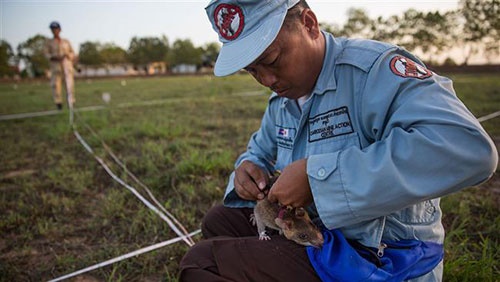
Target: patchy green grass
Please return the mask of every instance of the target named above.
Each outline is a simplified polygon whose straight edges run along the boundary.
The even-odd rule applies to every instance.
[[[65,110],[59,115],[4,121],[0,121],[0,210],[2,217],[0,224],[0,281],[45,281],[176,236],[162,220],[148,209],[127,190],[115,182],[78,142],[72,133]],[[211,76],[135,78],[126,79],[126,85],[122,86],[122,79],[77,80],[77,108],[99,105],[107,106],[105,110],[80,112],[76,117],[77,129],[89,144],[117,175],[134,184],[104,151],[101,142],[85,125],[89,125],[138,178],[148,186],[163,205],[191,231],[198,229],[203,214],[213,205],[221,200],[228,176],[238,155],[244,150],[250,134],[257,129],[267,102],[267,95],[245,95],[267,92],[245,74],[226,78],[215,78]],[[445,271],[445,281],[495,281],[500,274],[499,234],[500,226],[499,208],[500,180],[497,175],[493,180],[477,188],[470,188],[443,198],[444,222],[447,231]],[[176,281],[178,263],[188,247],[181,242],[85,274],[85,279],[103,281]],[[476,116],[480,117],[500,109],[500,82],[497,74],[485,75],[452,75],[458,94]],[[9,83],[0,84],[0,115],[54,110],[47,81],[17,84]],[[500,137],[500,118],[484,122],[484,126],[492,136]],[[111,93],[111,103],[103,105],[102,92]]]

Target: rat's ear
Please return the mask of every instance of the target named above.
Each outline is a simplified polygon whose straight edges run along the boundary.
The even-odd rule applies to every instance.
[[[281,218],[277,217],[279,218],[275,218],[275,222],[279,228],[280,227],[283,230],[288,230],[292,228],[292,226],[293,222],[290,220],[285,220]]]
[[[304,208],[300,207],[302,208],[297,208],[295,211],[295,215],[300,218],[305,216],[306,210],[305,212]]]

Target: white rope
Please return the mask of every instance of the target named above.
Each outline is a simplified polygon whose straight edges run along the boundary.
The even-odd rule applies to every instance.
[[[172,102],[182,102],[191,98],[185,97],[171,98],[137,102],[127,103],[121,103],[116,105],[116,107],[121,108],[125,108],[137,106],[149,106],[162,104]],[[15,114],[0,115],[0,121],[7,120],[23,119],[28,118],[44,116],[57,115],[65,113],[59,110],[51,110],[49,111],[35,112]],[[248,91],[246,92],[240,92],[224,98],[230,98],[235,96],[246,97],[254,96],[258,96],[266,94],[266,92],[258,91]],[[95,111],[107,109],[105,106],[89,106],[76,109],[73,110],[76,112]]]
[[[50,111],[37,112],[25,113],[16,114],[4,115],[0,115],[0,120],[7,120],[22,119],[26,118],[43,116],[54,115],[60,114],[61,112],[57,110],[52,110]]]
[[[88,124],[81,120],[79,115],[77,115],[79,119],[90,132],[100,141],[102,145],[105,150],[112,158],[127,174],[130,177],[145,190],[148,195],[153,202],[161,211],[173,221],[174,221],[177,226],[182,230],[184,234],[188,233],[185,227],[169,212],[163,207],[152,193],[148,187],[136,177],[133,173],[128,170],[126,166],[113,152],[110,148],[98,135]],[[195,242],[192,239],[188,237],[188,240],[190,240],[193,246]],[[80,140],[83,138],[80,138],[76,137]]]
[[[133,178],[142,188],[146,190],[148,194],[153,201],[162,211],[161,211],[146,199],[133,187],[114,174],[107,164],[99,157],[95,153],[91,146],[86,142],[76,129],[76,125],[74,124],[75,110],[68,94],[69,122],[75,136],[80,143],[99,163],[114,180],[130,191],[150,209],[161,217],[179,237],[138,250],[118,257],[86,268],[55,279],[50,281],[59,281],[96,269],[100,268],[113,263],[165,246],[169,245],[182,240],[190,247],[194,245],[194,242],[190,236],[197,234],[202,230],[197,230],[189,234],[181,223],[158,202],[146,185],[139,181],[126,167],[89,125],[85,123],[84,124],[91,132],[100,141],[104,148],[127,174]],[[183,231],[182,233],[172,221],[173,219]],[[70,93],[69,88],[67,92]]]
[[[132,257],[160,248],[164,247],[171,244],[172,244],[184,239],[181,237],[177,237],[172,239],[143,248],[120,256],[88,267],[72,273],[59,277],[47,282],[54,282],[63,280],[85,273],[120,261]],[[190,237],[200,233],[199,229],[195,231],[188,234]]]
[[[172,244],[182,240],[189,246],[195,245],[191,237],[201,232],[200,228],[192,233],[188,233],[182,224],[171,214],[162,207],[148,188],[133,175],[108,147],[97,135],[92,129],[91,127],[84,123],[91,132],[96,135],[108,152],[119,165],[137,182],[143,186],[155,203],[183,229],[184,233],[180,231],[172,221],[139,193],[138,193],[136,189],[126,183],[120,178],[116,176],[106,163],[101,158],[97,156],[92,148],[83,138],[78,132],[74,123],[73,107],[70,106],[69,122],[72,127],[74,135],[80,143],[99,163],[114,180],[129,190],[149,208],[161,217],[179,237],[172,239],[147,247],[117,257],[91,266],[49,281],[60,281],[109,265],[122,260]]]
[[[58,110],[49,110],[51,111],[34,112],[26,113],[14,114],[4,115],[0,115],[0,121],[7,120],[12,120],[29,118],[36,117],[47,116],[63,114],[65,112]],[[96,111],[105,109],[105,107],[103,106],[89,106],[91,107],[87,107],[76,109],[75,108],[75,112]]]
[[[149,208],[154,212],[160,216],[172,229],[172,230],[184,240],[188,246],[195,245],[190,237],[179,230],[172,221],[161,212],[152,204],[146,199],[133,187],[124,182],[123,180],[116,176],[103,160],[96,155],[95,154],[90,146],[88,145],[75,128],[73,130],[75,136],[88,152],[92,154],[94,158],[98,161],[108,174],[117,182],[123,186],[130,191],[138,198]]]
[[[500,116],[500,111],[499,111],[492,113],[488,115],[478,118],[478,121],[481,122],[488,121],[486,120],[492,119],[496,117]]]

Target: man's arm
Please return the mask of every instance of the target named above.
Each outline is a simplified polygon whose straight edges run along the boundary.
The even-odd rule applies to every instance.
[[[65,54],[66,58],[71,61],[73,62],[75,58],[75,54],[71,44],[69,41],[70,40],[65,40],[67,47],[67,52]]]
[[[235,164],[235,172],[232,173],[229,180],[224,198],[224,205],[235,207],[253,206],[253,201],[259,198],[258,196],[268,183],[268,177],[274,169],[274,163],[276,156],[275,116],[278,109],[278,100],[275,94],[270,99],[269,104],[264,114],[259,130],[252,135],[248,144],[247,149],[238,159]]]
[[[315,203],[321,218],[327,227],[336,228],[383,216],[424,200],[439,197],[482,182],[489,178],[495,170],[498,160],[498,154],[493,143],[476,119],[456,96],[449,79],[434,74],[430,77],[423,79],[397,76],[389,67],[394,54],[388,54],[373,66],[379,70],[370,72],[363,94],[360,114],[363,125],[363,132],[369,135],[375,142],[363,149],[352,147],[345,150],[326,154],[310,156],[307,161],[307,173]]]

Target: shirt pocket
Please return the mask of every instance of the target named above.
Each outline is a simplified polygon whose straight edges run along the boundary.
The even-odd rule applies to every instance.
[[[401,211],[401,215],[400,220],[402,223],[411,224],[423,224],[430,223],[436,220],[436,214],[440,214],[438,212],[437,203],[434,202],[434,200],[427,200],[422,202],[421,202],[406,208]]]

